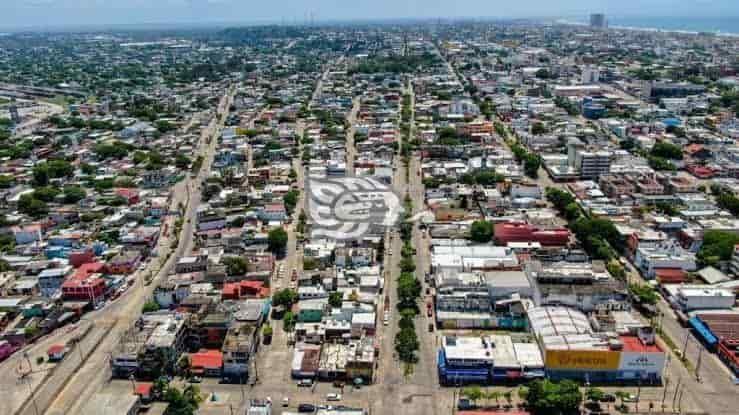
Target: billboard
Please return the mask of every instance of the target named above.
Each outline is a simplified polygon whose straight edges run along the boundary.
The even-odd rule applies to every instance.
[[[616,370],[619,368],[620,356],[620,352],[607,350],[546,350],[546,356],[545,365],[547,369],[564,370]]]
[[[665,364],[665,353],[661,352],[622,352],[619,366],[619,370],[624,371],[640,371],[654,373],[661,373]]]

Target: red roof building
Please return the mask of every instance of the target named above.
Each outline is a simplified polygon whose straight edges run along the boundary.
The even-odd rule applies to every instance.
[[[94,262],[81,265],[62,285],[62,297],[66,300],[96,301],[104,296],[106,285],[106,281],[99,275],[105,268],[105,264],[98,262]]]
[[[127,201],[128,205],[133,205],[139,203],[140,199],[138,190],[129,188],[119,188],[115,190],[115,195],[122,197]]]
[[[543,246],[563,246],[568,244],[570,239],[570,231],[564,228],[546,229],[542,229],[524,222],[503,222],[495,225],[494,235],[496,243],[504,246],[511,242],[538,242]]]
[[[652,344],[647,344],[642,341],[639,337],[635,336],[629,336],[625,335],[623,336],[619,336],[619,339],[623,345],[623,351],[626,352],[651,353],[659,353],[664,351],[658,347],[656,343]]]
[[[235,300],[243,298],[264,298],[269,296],[270,292],[269,288],[265,287],[265,283],[261,281],[239,281],[241,282],[229,283],[225,283],[222,290],[222,299],[231,299]]]
[[[688,165],[685,169],[696,177],[701,179],[705,179],[712,178],[716,172],[711,168],[706,166],[696,165]]]
[[[91,248],[82,249],[70,252],[68,258],[71,265],[76,268],[84,264],[88,263],[92,263],[94,260],[94,253]]]
[[[655,270],[655,275],[658,282],[662,284],[677,284],[682,283],[686,281],[687,273],[683,269],[679,268],[660,268]]]
[[[191,372],[197,375],[219,377],[221,374],[223,363],[223,355],[221,351],[217,350],[209,350],[203,349],[195,353],[191,354],[190,359]]]

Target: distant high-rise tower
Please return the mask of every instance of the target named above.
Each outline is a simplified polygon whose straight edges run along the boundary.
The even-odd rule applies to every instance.
[[[606,19],[605,14],[600,13],[590,14],[590,26],[594,28],[605,28],[607,27],[607,23]]]

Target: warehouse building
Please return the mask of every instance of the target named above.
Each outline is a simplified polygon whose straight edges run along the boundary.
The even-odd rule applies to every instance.
[[[664,284],[663,289],[667,292],[669,301],[684,311],[705,310],[726,310],[731,309],[734,305],[737,297],[731,289],[704,285],[672,284]]]
[[[488,335],[490,336],[475,337],[443,336],[442,345],[438,352],[437,364],[440,382],[445,385],[453,385],[474,383],[479,384],[486,384],[523,379],[539,378],[544,376],[544,363],[537,344],[527,337],[522,336],[515,338],[509,335]]]
[[[539,342],[543,354],[547,376],[552,379],[572,379],[594,383],[627,382],[646,384],[655,384],[660,383],[665,363],[665,353],[656,345],[654,330],[648,326],[627,326],[616,324],[615,327],[624,327],[622,331],[596,332],[591,326],[591,320],[583,313],[569,307],[538,307],[528,311],[529,323],[535,336]]]

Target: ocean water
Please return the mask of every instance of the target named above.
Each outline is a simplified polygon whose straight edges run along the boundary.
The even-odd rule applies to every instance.
[[[726,34],[739,34],[739,16],[733,17],[627,17],[607,16],[609,27],[628,27],[650,29],[658,29],[670,31],[707,32]]]

